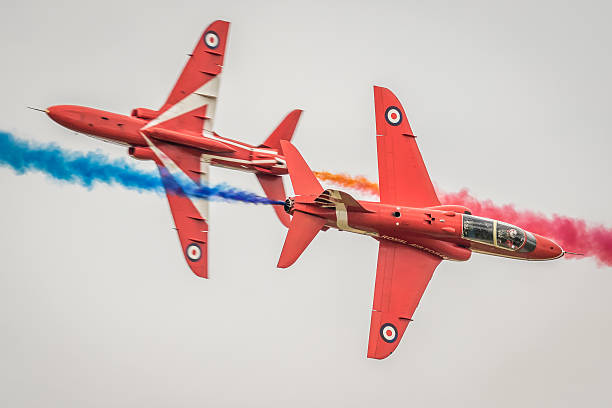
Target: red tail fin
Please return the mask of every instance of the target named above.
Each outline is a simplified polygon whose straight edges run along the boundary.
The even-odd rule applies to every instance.
[[[290,141],[292,137],[300,117],[302,113],[302,110],[296,109],[289,113],[277,127],[270,135],[259,147],[268,147],[274,149],[281,150],[281,141],[284,140]]]
[[[280,257],[278,264],[278,268],[286,268],[292,265],[299,257],[325,224],[325,220],[321,218],[296,211],[293,215],[289,229]]]
[[[286,160],[289,173],[295,194],[298,195],[319,195],[324,191],[319,182],[297,149],[288,141],[281,141],[282,150]]]

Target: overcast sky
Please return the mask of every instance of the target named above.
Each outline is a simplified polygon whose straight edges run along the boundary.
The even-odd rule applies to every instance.
[[[2,233],[0,237],[0,406],[125,407],[233,407],[387,406],[393,403],[422,407],[611,406],[609,386],[612,355],[612,268],[598,267],[592,259],[533,263],[476,255],[468,263],[443,262],[437,270],[396,353],[384,361],[366,359],[377,250],[374,239],[335,231],[321,233],[293,268],[275,269],[285,233],[271,208],[221,203],[211,204],[209,281],[194,277],[184,262],[165,198],[154,194],[140,194],[117,187],[97,186],[92,189],[54,182],[39,174],[21,175],[0,167]],[[133,107],[160,107],[203,29],[216,18],[232,22],[215,125],[217,133],[258,145],[292,108],[305,109],[293,141],[313,168],[377,177],[372,85],[388,86],[401,99],[434,182],[447,191],[468,187],[478,197],[540,211],[578,217],[612,227],[610,205],[611,27],[609,2],[508,1],[452,2],[243,2],[198,0],[193,2],[117,1],[4,2],[2,6],[0,128],[27,140],[50,141],[81,151],[99,149],[113,157],[127,157],[126,149],[72,133],[25,105],[79,104],[127,114]],[[214,168],[210,179],[261,192],[253,175]],[[153,170],[151,163],[136,163],[140,168]]]

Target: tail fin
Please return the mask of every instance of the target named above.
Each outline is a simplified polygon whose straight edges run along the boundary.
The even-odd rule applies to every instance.
[[[280,268],[286,268],[290,266],[297,260],[324,225],[326,220],[315,216],[296,211],[293,216],[286,239],[277,266]]]
[[[284,140],[290,141],[291,140],[299,119],[303,111],[298,109],[296,109],[289,113],[277,127],[270,135],[259,147],[266,147],[274,149],[281,150],[281,141]]]
[[[264,192],[269,199],[276,201],[284,201],[286,198],[282,177],[278,176],[259,173],[256,173],[256,176],[264,191]],[[273,205],[274,209],[279,219],[284,226],[288,228],[290,224],[290,217],[288,213],[284,211],[283,206]]]
[[[324,190],[315,176],[297,149],[289,142],[284,140],[280,142],[283,153],[284,154],[294,191],[296,195],[320,195]]]
[[[286,268],[292,265],[299,257],[325,224],[325,220],[319,217],[307,214],[296,210],[293,215],[277,267],[282,268]],[[282,140],[280,144],[287,163],[289,173],[293,186],[294,191],[296,195],[314,195],[318,196],[324,191],[320,184],[296,148],[288,141]]]

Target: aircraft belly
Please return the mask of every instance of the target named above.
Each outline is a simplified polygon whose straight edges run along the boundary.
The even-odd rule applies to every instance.
[[[124,147],[127,146],[131,146],[131,144],[124,141],[97,135],[95,135],[87,133],[82,133],[85,134],[85,135],[98,140],[109,143],[117,145]]]
[[[534,260],[529,258],[528,257],[529,253],[524,253],[502,249],[502,248],[495,247],[480,243],[475,242],[471,242],[471,246],[470,249],[474,252],[483,254],[515,259],[530,260]]]
[[[212,166],[223,168],[234,170],[238,170],[240,171],[254,173],[255,171],[252,167],[246,164],[244,164],[233,162],[224,161],[222,160],[214,159],[209,161]]]
[[[422,229],[413,229],[408,225],[398,225],[386,223],[382,224],[379,221],[372,218],[370,223],[377,226],[378,231],[374,233],[369,233],[366,220],[373,215],[367,214],[350,214],[352,220],[362,222],[355,222],[350,229],[338,228],[352,232],[360,232],[374,237],[380,240],[385,240],[413,247],[434,255],[444,259],[460,261],[467,261],[471,256],[471,250],[461,246],[461,241],[458,237],[450,235],[446,237],[442,237],[423,232]]]
[[[335,220],[327,223],[332,227],[341,230],[374,237],[379,240],[384,240],[406,245],[445,259],[460,261],[467,261],[471,256],[471,251],[458,245],[459,238],[450,234],[446,237],[439,237],[440,233],[431,235],[434,231],[420,227],[412,229],[412,224],[405,219],[400,223],[399,219],[394,218],[381,220],[378,214],[348,211],[345,204],[339,200],[333,202],[335,213]],[[330,190],[332,198],[335,192]]]
[[[271,160],[251,160],[232,157],[226,157],[214,155],[202,154],[202,161],[209,161],[211,165],[219,167],[247,172],[256,173],[260,172],[258,168],[267,170],[270,169],[270,174],[286,174],[286,170],[287,169],[275,164],[275,161]]]

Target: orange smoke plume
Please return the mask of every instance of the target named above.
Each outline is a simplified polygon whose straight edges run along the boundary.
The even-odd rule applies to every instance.
[[[332,183],[337,185],[373,195],[379,195],[379,189],[378,184],[370,181],[363,176],[355,176],[355,177],[344,174],[335,174],[327,172],[315,172],[314,173],[319,180]]]
[[[594,257],[601,264],[612,266],[612,229],[599,225],[588,225],[587,221],[555,214],[548,216],[536,212],[516,209],[514,205],[497,205],[489,200],[480,200],[472,196],[466,188],[456,193],[437,191],[441,203],[446,204],[462,205],[470,209],[476,215],[505,221],[519,226],[527,230],[550,238],[557,242],[563,248],[569,251],[582,253],[586,256]],[[378,185],[362,176],[352,177],[345,174],[335,174],[327,172],[315,172],[317,179],[377,196],[379,191]]]

